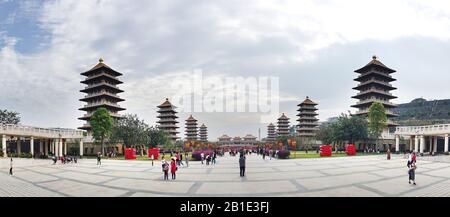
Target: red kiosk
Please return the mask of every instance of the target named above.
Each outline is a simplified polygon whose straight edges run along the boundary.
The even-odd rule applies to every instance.
[[[148,156],[151,160],[151,156],[153,155],[155,161],[156,160],[159,158],[160,150],[159,148],[149,148],[148,151]]]
[[[331,156],[332,154],[332,146],[330,145],[322,145],[324,146],[320,146],[320,156]]]
[[[135,160],[136,158],[136,149],[132,148],[126,148],[125,151],[125,159],[128,160]]]
[[[354,144],[347,144],[346,149],[346,151],[347,155],[356,155],[356,149]]]

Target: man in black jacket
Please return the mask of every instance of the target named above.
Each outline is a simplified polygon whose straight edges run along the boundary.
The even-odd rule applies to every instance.
[[[246,159],[244,155],[242,153],[239,159],[240,172],[240,176],[243,177],[245,176],[245,163]]]

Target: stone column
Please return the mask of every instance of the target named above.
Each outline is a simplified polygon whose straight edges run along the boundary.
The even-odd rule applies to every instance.
[[[17,142],[16,140],[17,144],[17,154],[19,155],[21,152],[21,142],[20,137],[17,137]]]
[[[58,143],[59,148],[59,152],[58,152],[60,157],[61,156],[63,155],[63,143],[61,137],[59,140],[59,145]]]
[[[80,156],[83,156],[83,143],[82,139],[80,139],[79,146],[80,150],[79,151]]]
[[[64,144],[64,155],[67,155],[67,142],[65,139]]]
[[[445,134],[444,139],[444,152],[447,153],[448,153],[448,147],[449,143],[448,145],[449,141],[448,134]]]
[[[49,144],[48,139],[45,139],[44,142],[44,155],[47,156],[48,156],[48,146]]]
[[[433,152],[434,154],[437,153],[437,141],[438,137],[436,135],[433,140]]]
[[[414,150],[417,154],[418,153],[419,145],[419,136],[417,135],[415,135],[415,146]]]
[[[32,136],[30,139],[30,151],[33,159],[34,155],[34,139]]]
[[[395,135],[395,150],[397,154],[399,151],[399,138],[400,140],[399,135]]]
[[[4,135],[2,135],[2,143],[1,141],[2,145],[3,157],[7,157],[7,151],[6,136]]]
[[[54,150],[55,156],[59,157],[59,144],[57,139],[54,139]]]
[[[420,152],[422,155],[424,150],[425,144],[425,138],[422,134],[420,137]]]
[[[429,138],[430,143],[429,144],[429,151],[431,155],[433,151],[432,152],[433,148],[432,150],[433,146],[432,148],[433,144],[433,138],[431,135]],[[427,141],[426,137],[425,140],[426,141]]]
[[[50,142],[50,150],[53,154],[54,156],[55,154],[54,139],[51,139]]]

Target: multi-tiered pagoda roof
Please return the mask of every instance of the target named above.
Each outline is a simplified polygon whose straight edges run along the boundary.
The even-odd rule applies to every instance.
[[[207,142],[208,141],[207,126],[204,124],[203,123],[200,127],[200,141],[205,142]]]
[[[272,123],[270,123],[267,127],[267,133],[268,133],[266,141],[267,141],[271,142],[276,140],[277,135],[275,127],[276,126]]]
[[[289,122],[289,118],[285,116],[285,115],[283,112],[280,118],[278,118],[278,124],[277,128],[278,128],[277,132],[277,136],[288,136],[290,132],[289,126],[290,128]]]
[[[187,120],[186,118],[185,128],[186,136],[186,140],[196,141],[198,139],[197,136],[198,136],[197,121],[191,114]]]
[[[297,111],[299,111],[299,115],[298,113],[299,118],[296,120],[300,123],[297,126],[297,132],[299,136],[308,137],[313,137],[318,129],[317,127],[318,125],[318,119],[315,117],[318,115],[316,111],[318,110],[316,107],[317,105],[318,104],[310,100],[308,96],[305,99],[302,103],[298,104],[299,108]]]
[[[351,106],[359,109],[355,115],[367,117],[369,108],[374,102],[379,102],[383,104],[386,110],[386,114],[388,118],[388,126],[393,126],[397,125],[390,119],[399,116],[392,111],[393,108],[397,107],[397,105],[389,101],[398,97],[396,97],[389,92],[397,89],[389,83],[397,80],[390,75],[396,72],[395,70],[389,68],[379,61],[375,55],[372,59],[368,64],[361,68],[354,71],[360,75],[354,80],[360,82],[356,87],[352,88],[359,91],[359,94],[351,97],[360,100],[356,104]]]
[[[116,85],[124,83],[116,78],[122,75],[122,74],[114,70],[105,64],[103,63],[103,59],[100,59],[98,64],[88,71],[81,73],[81,75],[86,76],[86,79],[80,82],[87,85],[84,89],[79,91],[88,94],[83,98],[79,100],[87,103],[88,104],[78,110],[87,112],[83,117],[77,118],[86,121],[86,124],[78,128],[81,129],[90,131],[91,127],[89,122],[93,114],[98,108],[102,107],[107,109],[113,118],[121,118],[118,112],[126,109],[121,107],[117,103],[125,100],[116,95],[124,91],[120,89]]]
[[[175,112],[176,107],[169,102],[168,98],[165,99],[167,100],[157,107],[159,108],[158,112],[160,114],[156,117],[159,118],[158,125],[159,123],[158,127],[169,135],[169,138],[173,141],[174,141],[180,138],[176,136],[178,133],[177,129],[180,128],[175,124],[180,123],[177,121],[176,110]]]

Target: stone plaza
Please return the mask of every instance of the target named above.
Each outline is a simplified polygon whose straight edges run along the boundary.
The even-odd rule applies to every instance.
[[[155,161],[153,167],[150,161],[102,160],[102,165],[96,165],[96,159],[80,159],[77,164],[63,164],[59,162],[54,166],[50,160],[14,159],[14,176],[8,176],[10,158],[0,159],[0,196],[51,197],[55,196],[86,197],[98,196],[103,197],[145,197],[178,196],[182,197],[201,196],[212,197],[233,196],[243,196],[306,197],[311,196],[326,197],[330,196],[343,197],[352,197],[367,196],[371,197],[424,196],[450,196],[450,156],[419,157],[416,178],[417,186],[408,184],[407,179],[406,155],[394,155],[391,160],[386,160],[385,155],[284,160],[270,159],[265,160],[255,154],[247,155],[246,175],[243,179],[239,176],[238,157],[231,157],[227,154],[223,157],[219,157],[216,165],[203,165],[197,161],[189,161],[189,168],[181,167],[178,171],[176,180],[164,181],[161,169],[161,161]]]

